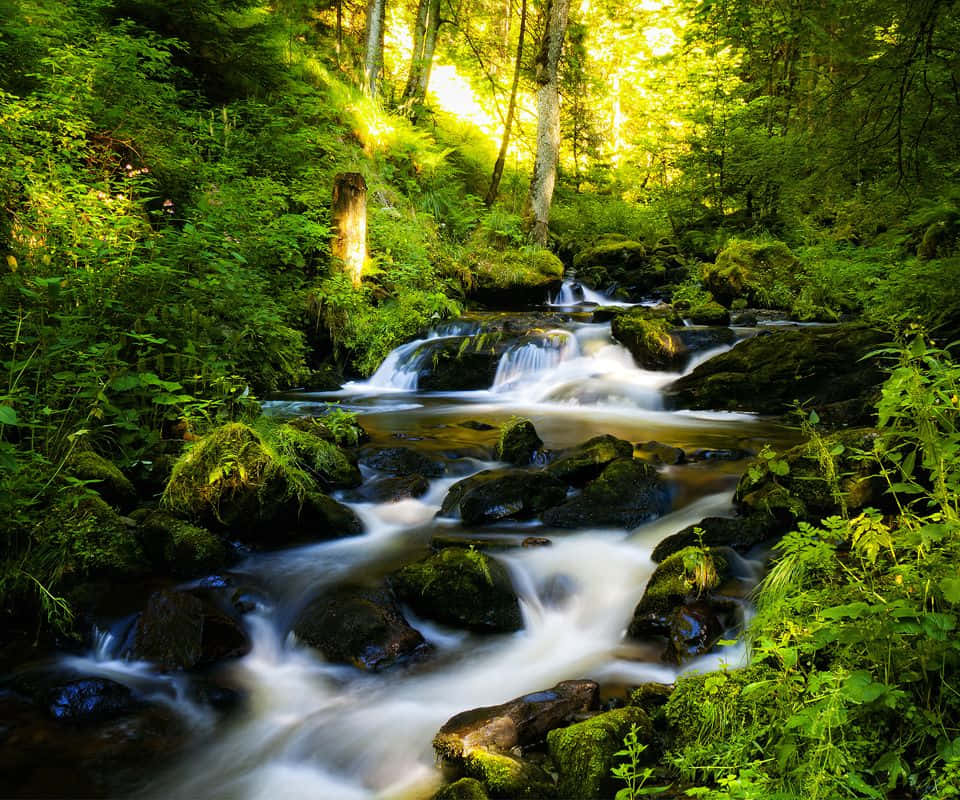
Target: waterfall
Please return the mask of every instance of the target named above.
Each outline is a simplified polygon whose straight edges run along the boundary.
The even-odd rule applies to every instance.
[[[556,367],[561,363],[576,357],[580,354],[576,337],[568,331],[560,330],[553,330],[540,337],[530,340],[518,342],[509,348],[500,359],[493,385],[494,391],[501,391],[536,378],[545,371]]]

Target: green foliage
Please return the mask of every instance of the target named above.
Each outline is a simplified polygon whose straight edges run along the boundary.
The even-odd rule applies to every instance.
[[[614,754],[618,757],[624,757],[624,762],[611,768],[611,774],[616,778],[625,782],[626,786],[617,792],[615,800],[636,800],[636,798],[660,794],[667,791],[669,787],[651,787],[645,785],[654,774],[654,768],[647,766],[641,766],[641,757],[648,746],[639,742],[637,726],[634,722],[624,739],[624,748]]]

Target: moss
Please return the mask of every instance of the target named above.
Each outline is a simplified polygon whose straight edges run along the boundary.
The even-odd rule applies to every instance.
[[[530,251],[511,249],[498,251],[491,248],[475,249],[469,258],[478,288],[503,290],[518,287],[545,287],[562,280],[564,269],[563,264],[558,257],[549,251],[540,249]]]
[[[432,800],[488,800],[488,796],[482,784],[478,780],[471,778],[463,778],[443,787],[433,796]]]
[[[481,782],[491,797],[515,800],[542,800],[556,795],[553,784],[548,775],[536,766],[510,756],[494,753],[486,750],[478,749],[470,753],[464,760],[464,766],[470,776]]]
[[[610,462],[623,458],[633,458],[633,444],[610,435],[602,435],[593,438],[564,453],[555,461],[546,467],[545,471],[565,483],[572,485],[580,485],[599,476]]]
[[[527,465],[533,461],[537,452],[542,448],[543,444],[533,424],[530,420],[522,418],[512,418],[501,426],[499,439],[495,447],[494,456],[498,460],[518,465]]]
[[[613,797],[617,782],[611,778],[610,770],[617,764],[617,752],[622,749],[624,740],[632,725],[636,725],[639,740],[643,742],[651,740],[653,731],[649,717],[641,708],[628,706],[601,714],[583,722],[548,732],[547,745],[559,776],[557,788],[559,796],[565,798],[588,798]]]
[[[718,302],[728,308],[736,298],[745,298],[752,304],[775,308],[789,308],[798,283],[799,262],[787,246],[779,241],[758,242],[734,239],[730,241],[725,249],[718,255],[715,263],[704,267],[703,282]]]
[[[93,486],[107,502],[122,509],[129,509],[137,502],[137,494],[133,485],[113,463],[91,451],[82,451],[72,455],[67,465],[68,471],[80,480],[96,482]]]
[[[174,574],[188,576],[200,574],[216,568],[224,564],[228,556],[227,548],[219,538],[207,529],[191,524],[168,513],[155,512],[145,517],[141,523],[140,538],[145,551],[155,561],[171,569]]]
[[[730,312],[720,304],[712,300],[711,301],[696,305],[691,308],[688,313],[688,317],[695,325],[704,325],[721,326],[728,325],[730,321]]]
[[[669,368],[677,365],[686,358],[686,349],[679,337],[672,332],[670,322],[664,318],[650,319],[638,314],[625,314],[614,317],[611,324],[612,336],[629,349],[639,366],[653,370]]]
[[[596,266],[612,266],[626,263],[635,264],[644,262],[647,257],[647,249],[642,243],[629,240],[604,237],[598,244],[577,254],[574,260],[574,268],[581,269]]]
[[[698,595],[716,588],[723,582],[728,572],[727,560],[718,550],[709,548],[687,547],[668,557],[659,565],[651,577],[635,614],[649,613],[666,614],[690,595]]]
[[[270,436],[271,442],[281,455],[305,467],[329,489],[350,488],[360,485],[362,478],[359,470],[336,444],[308,431],[289,425],[276,426]]]

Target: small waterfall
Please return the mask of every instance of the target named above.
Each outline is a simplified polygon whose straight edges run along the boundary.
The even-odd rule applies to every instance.
[[[542,336],[519,342],[510,347],[500,359],[492,388],[497,392],[537,378],[543,372],[580,355],[577,339],[571,332],[560,330],[551,330]]]
[[[557,307],[596,306],[610,306],[627,307],[637,305],[629,302],[618,301],[588,287],[576,280],[574,276],[568,275],[563,282],[559,291],[556,296],[547,300],[547,305]]]
[[[426,362],[431,356],[433,351],[427,344],[436,340],[473,336],[481,331],[482,325],[476,321],[460,319],[442,323],[430,331],[425,338],[415,340],[393,350],[367,382],[367,386],[382,389],[391,389],[399,391],[415,391],[418,387],[419,375]]]

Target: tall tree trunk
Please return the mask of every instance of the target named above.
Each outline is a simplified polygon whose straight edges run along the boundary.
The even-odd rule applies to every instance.
[[[331,215],[334,226],[334,236],[330,247],[333,257],[340,260],[355,287],[360,287],[362,271],[367,256],[366,243],[367,216],[366,211],[366,198],[367,186],[363,175],[359,173],[339,173],[334,180]]]
[[[342,49],[343,23],[343,11],[342,0],[336,0],[336,50],[337,66],[341,67]]]
[[[371,0],[368,6],[367,15],[367,36],[365,62],[365,88],[371,97],[375,97],[378,92],[378,86],[383,64],[383,52],[386,0]]]
[[[420,82],[420,74],[423,68],[424,48],[430,0],[419,0],[415,25],[414,29],[413,46],[408,77],[402,96],[404,105],[414,97]]]
[[[440,0],[430,0],[429,13],[424,45],[423,60],[423,67],[419,77],[419,83],[416,97],[417,105],[422,105],[425,101],[431,73],[440,21]]]
[[[504,131],[498,156],[493,172],[490,186],[485,199],[485,204],[488,208],[496,201],[503,172],[511,134],[511,130],[515,113],[517,93],[522,67],[522,61],[527,13],[527,0],[522,0],[519,33],[514,72],[509,101],[504,127]]]
[[[550,207],[555,186],[560,140],[560,110],[558,68],[568,19],[571,0],[551,0],[548,9],[548,18],[537,62],[537,82],[541,85],[538,94],[538,116],[536,157],[526,207],[527,215],[530,221],[532,241],[545,247],[548,241],[548,224]]]

